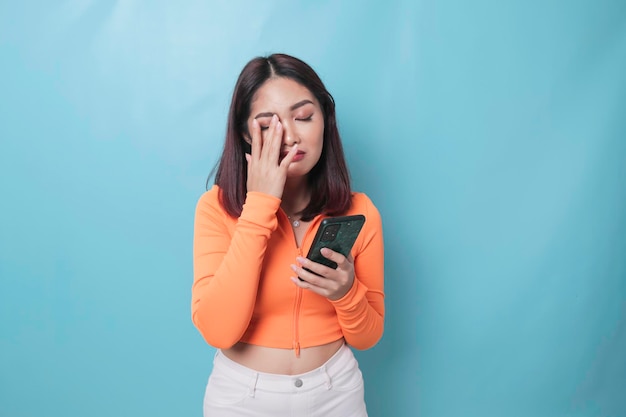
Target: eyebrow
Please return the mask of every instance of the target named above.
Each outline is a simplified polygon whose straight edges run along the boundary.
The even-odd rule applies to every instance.
[[[307,104],[315,104],[310,100],[306,99],[296,103],[290,107],[290,111],[293,111]],[[255,118],[256,119],[264,117],[271,117],[275,114],[274,113],[268,112],[263,112],[256,115]]]

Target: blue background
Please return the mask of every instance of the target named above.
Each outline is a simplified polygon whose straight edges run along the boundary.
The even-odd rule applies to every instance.
[[[221,149],[230,95],[240,68],[253,56],[286,51],[312,64],[337,100],[338,117],[356,190],[368,193],[383,214],[386,244],[387,328],[377,347],[357,354],[365,376],[370,416],[535,416],[626,416],[626,3],[620,0],[432,1],[363,2],[359,1],[75,1],[0,1],[0,416],[198,416],[214,350],[206,345],[190,322],[193,209]]]

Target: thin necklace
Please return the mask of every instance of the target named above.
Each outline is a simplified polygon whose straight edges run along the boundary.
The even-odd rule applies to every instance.
[[[296,228],[300,226],[300,221],[298,219],[292,220],[291,216],[287,215],[287,216],[293,227],[297,227]]]

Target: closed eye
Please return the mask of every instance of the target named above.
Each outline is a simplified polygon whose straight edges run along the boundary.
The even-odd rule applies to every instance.
[[[301,121],[311,121],[313,116],[314,115],[311,115],[305,118],[297,118],[294,120]]]

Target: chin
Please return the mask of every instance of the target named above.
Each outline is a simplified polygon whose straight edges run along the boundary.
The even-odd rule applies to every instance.
[[[287,173],[287,178],[290,179],[296,179],[306,177],[310,171],[311,170],[300,170],[302,169],[293,170],[289,169]]]

